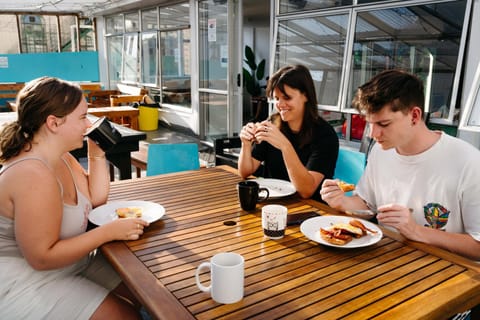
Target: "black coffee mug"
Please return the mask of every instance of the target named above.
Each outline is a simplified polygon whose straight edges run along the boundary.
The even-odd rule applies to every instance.
[[[101,148],[102,150],[107,151],[114,147],[122,138],[121,134],[115,128],[105,117],[101,117],[95,121],[85,134],[87,136],[97,143]]]
[[[242,209],[248,211],[254,210],[257,203],[268,199],[269,195],[269,192],[267,188],[261,188],[257,182],[253,181],[245,180],[247,181],[242,181],[237,184],[238,198]],[[260,195],[261,193],[265,193],[264,195]]]

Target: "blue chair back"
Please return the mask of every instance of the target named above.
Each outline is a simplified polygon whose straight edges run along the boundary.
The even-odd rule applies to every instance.
[[[357,184],[360,178],[364,171],[366,162],[366,157],[365,153],[344,148],[340,147],[337,161],[335,171],[334,178],[339,179],[352,184]]]
[[[198,145],[195,143],[181,143],[177,144],[149,144],[148,151],[146,175],[149,176],[181,171],[192,170],[196,170],[200,167],[199,162]]]

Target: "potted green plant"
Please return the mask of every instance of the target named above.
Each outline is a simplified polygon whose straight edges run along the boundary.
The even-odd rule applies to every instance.
[[[244,86],[249,94],[253,97],[257,97],[262,96],[263,90],[266,86],[260,84],[263,80],[265,73],[265,66],[266,62],[265,59],[262,59],[259,64],[256,63],[255,54],[250,46],[246,45],[245,48],[245,57],[244,62],[249,66],[249,70],[244,67],[243,70]]]
[[[250,96],[251,102],[253,108],[254,120],[257,121],[263,120],[268,114],[268,105],[266,97],[264,95],[264,90],[266,86],[264,82],[266,60],[262,59],[257,65],[254,52],[250,46],[246,45],[245,48],[245,57],[244,61],[247,65],[249,69],[243,67],[243,81],[244,87]]]

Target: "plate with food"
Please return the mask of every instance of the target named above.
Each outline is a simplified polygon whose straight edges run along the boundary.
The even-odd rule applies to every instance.
[[[140,218],[150,223],[157,221],[165,214],[165,210],[163,206],[154,202],[144,201],[111,201],[92,210],[89,215],[90,222],[97,225],[102,225],[117,219],[134,218]]]
[[[267,188],[269,192],[269,199],[273,199],[278,198],[289,196],[295,193],[296,189],[290,181],[280,180],[281,179],[263,178],[252,179],[260,185],[260,187]]]
[[[383,234],[381,230],[377,225],[365,220],[342,216],[322,216],[311,218],[303,222],[300,227],[301,232],[309,239],[318,243],[329,246],[344,248],[355,248],[369,246],[374,244],[381,240]]]

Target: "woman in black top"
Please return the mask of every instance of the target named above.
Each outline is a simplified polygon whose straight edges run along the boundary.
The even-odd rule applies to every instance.
[[[323,119],[318,115],[317,102],[313,80],[308,69],[301,65],[283,67],[270,77],[267,88],[267,96],[276,101],[275,105],[278,112],[272,115],[269,120],[258,123],[249,123],[244,126],[240,133],[242,144],[238,167],[239,173],[244,179],[253,173],[264,163],[264,177],[291,181],[301,198],[313,198],[320,200],[319,191],[323,179],[333,177],[339,146],[338,138],[333,128]]]

